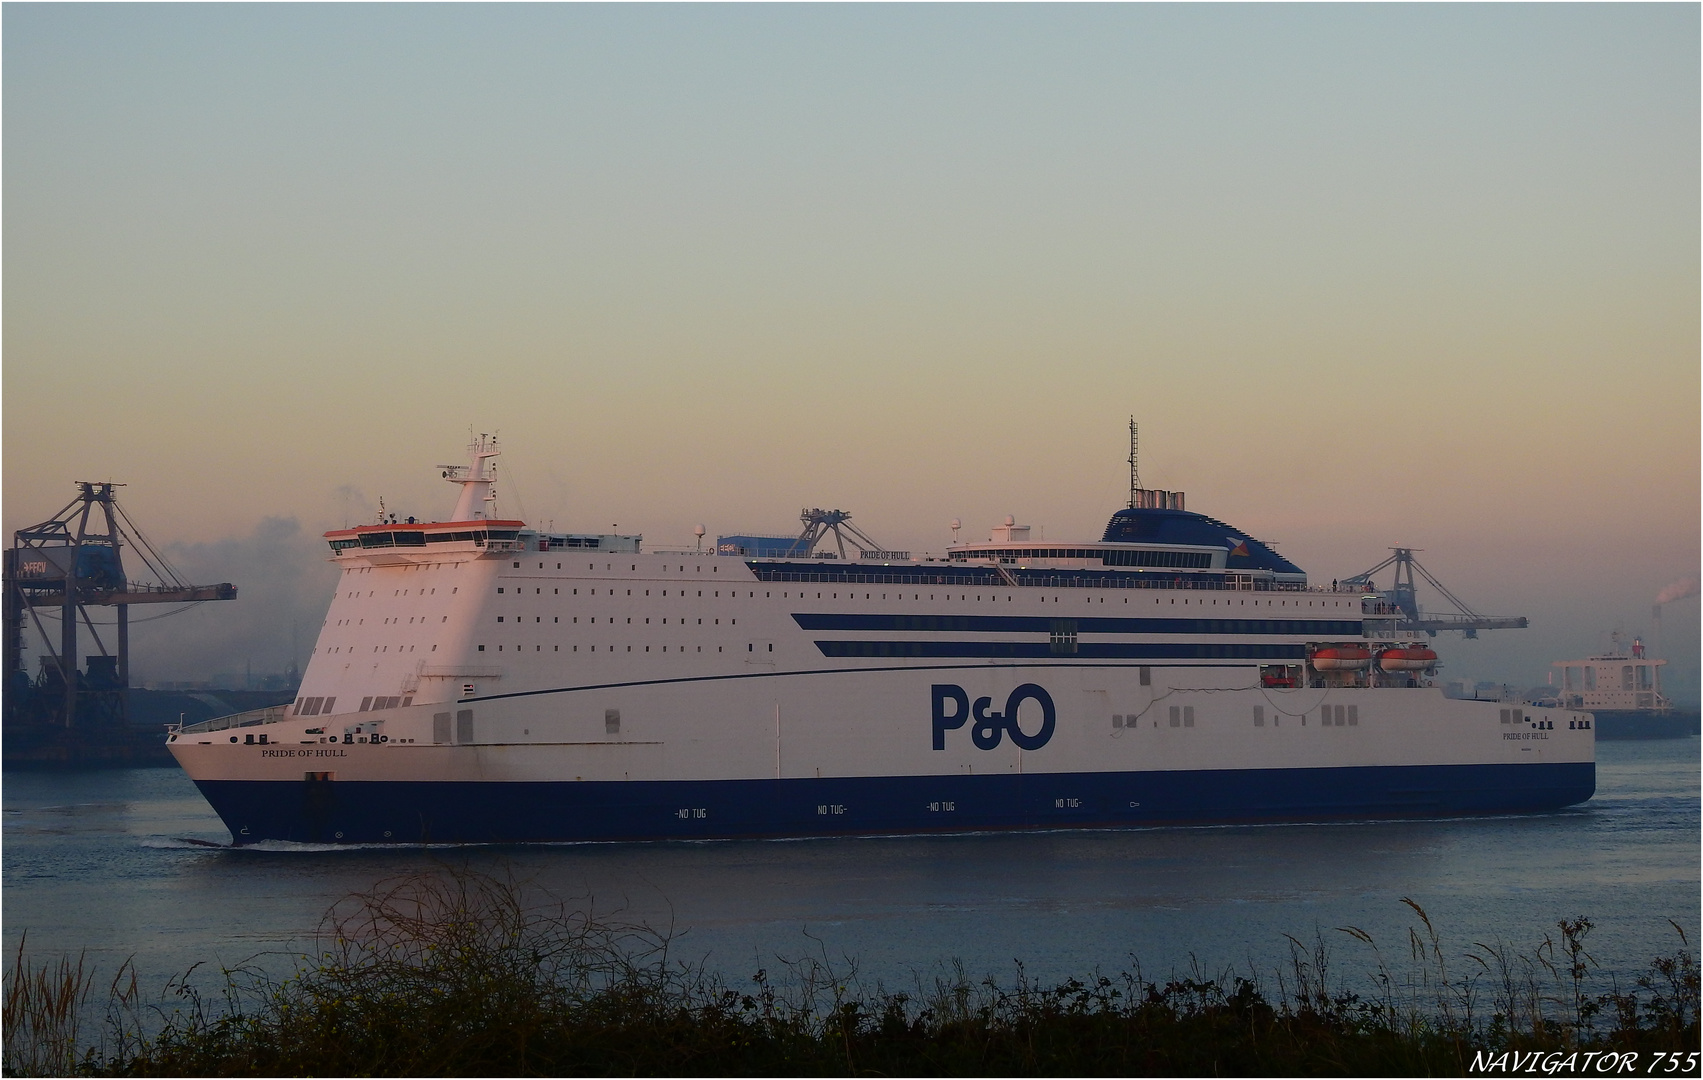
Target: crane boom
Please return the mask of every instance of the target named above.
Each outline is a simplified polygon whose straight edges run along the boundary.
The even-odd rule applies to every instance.
[[[1468,638],[1475,638],[1478,630],[1528,628],[1527,617],[1488,616],[1482,615],[1458,597],[1413,556],[1419,549],[1394,546],[1392,555],[1362,573],[1347,579],[1343,583],[1377,592],[1400,610],[1404,617],[1396,629],[1424,632],[1433,637],[1440,631],[1460,631]],[[1454,613],[1431,613],[1422,611],[1417,601],[1416,573],[1447,600],[1456,609]],[[1373,579],[1377,574],[1394,566],[1394,581],[1388,590],[1378,590]]]

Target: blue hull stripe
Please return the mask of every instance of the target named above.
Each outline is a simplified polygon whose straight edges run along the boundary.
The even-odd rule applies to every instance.
[[[1118,643],[1072,642],[1068,649],[1061,651],[1049,642],[974,641],[970,642],[932,641],[842,641],[819,640],[814,643],[825,657],[977,657],[1042,658],[1063,655],[1092,659],[1229,659],[1304,660],[1306,653],[1303,645],[1279,644],[1175,643]]]
[[[1047,634],[1065,627],[1079,633],[1136,634],[1214,634],[1359,637],[1364,625],[1358,620],[1135,618],[1090,617],[1062,618],[975,615],[829,614],[793,613],[792,618],[802,630],[949,632],[998,632]]]
[[[488,843],[689,839],[1137,826],[1186,823],[1387,818],[1545,811],[1583,802],[1594,793],[1594,763],[1427,766],[755,780],[586,782],[313,781],[196,781],[239,845],[265,840],[330,843]]]

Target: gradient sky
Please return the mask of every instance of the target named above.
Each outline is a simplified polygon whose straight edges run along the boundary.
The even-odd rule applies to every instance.
[[[70,498],[74,479],[119,479],[129,511],[192,577],[231,576],[245,595],[138,631],[138,674],[187,679],[206,667],[280,669],[292,621],[311,640],[331,588],[316,534],[377,509],[443,517],[455,498],[432,466],[461,459],[469,425],[503,435],[503,510],[563,529],[642,531],[652,546],[719,532],[795,530],[800,505],[841,506],[884,545],[938,551],[955,516],[978,538],[1007,512],[1059,539],[1095,537],[1126,494],[1126,417],[1141,419],[1144,482],[1188,491],[1189,506],[1271,539],[1321,582],[1363,570],[1403,543],[1480,611],[1532,616],[1534,629],[1440,642],[1451,676],[1541,683],[1551,660],[1584,654],[1616,625],[1647,632],[1657,591],[1699,571],[1699,9],[1696,5],[1318,6],[118,6],[9,4],[4,19],[4,529],[39,521]],[[1681,696],[1698,697],[1698,605],[1694,597],[1668,606],[1663,641]]]

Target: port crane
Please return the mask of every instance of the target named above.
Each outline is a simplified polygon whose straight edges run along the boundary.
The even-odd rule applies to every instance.
[[[831,533],[835,540],[840,558],[846,558],[846,542],[849,536],[855,545],[861,545],[862,549],[878,553],[882,550],[878,544],[850,522],[851,513],[840,510],[824,510],[820,508],[801,509],[800,520],[804,527],[793,549],[796,554],[807,556],[813,553],[818,543]]]
[[[1424,632],[1433,637],[1440,631],[1462,631],[1465,638],[1476,638],[1478,630],[1528,628],[1527,617],[1484,616],[1459,599],[1414,557],[1415,548],[1392,547],[1392,555],[1364,572],[1345,580],[1343,584],[1374,592],[1399,609],[1405,617],[1397,629]],[[1456,608],[1454,613],[1435,613],[1422,611],[1417,602],[1415,572]],[[1394,579],[1390,590],[1377,590],[1373,580],[1376,575],[1394,566]]]
[[[238,590],[230,583],[192,585],[182,582],[118,504],[113,482],[77,482],[78,496],[47,521],[15,532],[13,546],[5,551],[3,586],[5,713],[8,724],[24,721],[44,722],[67,729],[77,726],[80,711],[88,723],[125,723],[125,691],[129,685],[129,608],[134,605],[190,603],[234,599]],[[33,626],[46,648],[38,678],[32,681],[23,664],[26,629]],[[129,545],[156,579],[153,584],[129,581],[120,551]],[[110,651],[89,614],[90,608],[116,608],[114,646]],[[87,655],[87,671],[79,671],[79,621],[85,627],[98,655]],[[55,618],[60,622],[55,633],[45,623]]]

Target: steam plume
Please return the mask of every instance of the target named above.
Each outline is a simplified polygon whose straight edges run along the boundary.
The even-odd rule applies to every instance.
[[[1697,578],[1685,578],[1674,582],[1663,588],[1653,602],[1658,606],[1678,600],[1699,595],[1699,582]]]

